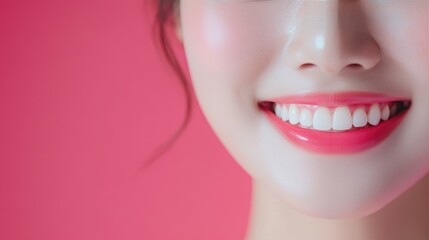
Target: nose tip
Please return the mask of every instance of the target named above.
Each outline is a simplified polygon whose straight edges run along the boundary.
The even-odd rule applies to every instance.
[[[328,4],[324,7],[319,7],[310,6],[312,3],[303,4],[302,8],[308,8],[303,15],[299,16],[298,22],[302,25],[291,35],[291,39],[286,47],[286,61],[290,67],[300,70],[316,69],[331,74],[338,74],[343,71],[363,71],[371,69],[377,65],[381,59],[381,51],[380,47],[368,30],[365,24],[364,14],[362,14],[358,1],[347,3]]]

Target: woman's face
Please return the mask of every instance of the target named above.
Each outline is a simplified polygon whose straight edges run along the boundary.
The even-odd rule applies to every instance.
[[[199,103],[209,123],[221,141],[235,159],[252,177],[270,189],[287,204],[305,214],[325,218],[340,219],[366,216],[380,209],[413,185],[429,171],[429,137],[428,18],[429,3],[424,0],[390,0],[306,1],[272,0],[263,1],[247,0],[180,0],[180,17],[183,41],[193,84]]]

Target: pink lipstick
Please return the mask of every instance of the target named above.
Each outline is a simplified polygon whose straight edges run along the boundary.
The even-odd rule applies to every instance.
[[[271,99],[259,103],[259,106],[278,130],[290,141],[300,147],[312,152],[327,154],[350,154],[365,151],[379,144],[393,132],[405,117],[411,105],[411,101],[405,98],[365,92],[342,92],[340,93],[310,93]]]

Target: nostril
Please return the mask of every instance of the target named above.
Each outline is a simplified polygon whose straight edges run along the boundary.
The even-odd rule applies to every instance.
[[[302,64],[300,67],[300,69],[304,69],[311,68],[315,66],[315,64],[309,63],[304,63],[306,64]]]
[[[362,64],[356,63],[351,63],[347,65],[343,65],[343,67],[339,68],[335,68],[338,66],[333,65],[329,65],[323,66],[323,70],[327,72],[333,72],[337,73],[338,71],[350,69],[349,70],[359,71],[364,69],[364,67]],[[308,70],[315,67],[317,67],[319,66],[313,63],[304,63],[299,66],[300,71],[301,70]]]
[[[355,70],[359,70],[363,69],[363,66],[361,64],[353,63],[354,64],[350,64],[346,67],[348,67]]]

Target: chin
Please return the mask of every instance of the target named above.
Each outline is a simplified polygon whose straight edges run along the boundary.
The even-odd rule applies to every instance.
[[[362,191],[353,195],[349,193],[345,193],[340,191],[335,194],[320,194],[323,196],[317,196],[309,194],[304,198],[294,198],[294,201],[288,201],[293,198],[285,197],[283,199],[285,203],[296,211],[302,214],[316,218],[335,220],[350,220],[368,217],[386,208],[396,200],[409,188],[414,184],[409,182],[409,185],[394,189],[383,191],[379,189],[370,189],[366,192]]]
[[[329,220],[350,220],[368,217],[369,216],[379,211],[385,207],[387,203],[385,204],[375,204],[371,205],[371,204],[360,206],[362,207],[351,206],[348,208],[333,208],[329,207],[325,208],[322,206],[300,206],[294,209],[298,212],[302,214],[316,218],[324,219]]]

